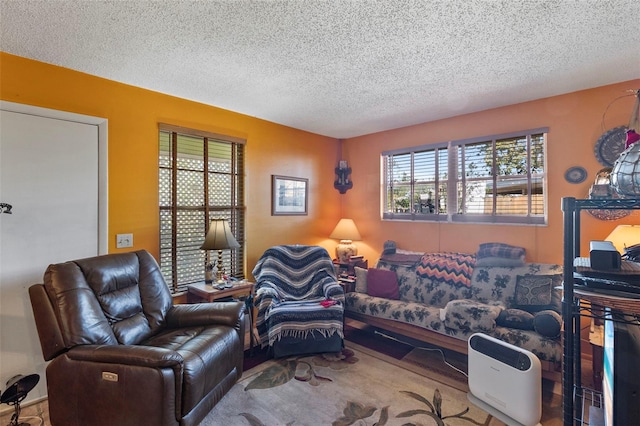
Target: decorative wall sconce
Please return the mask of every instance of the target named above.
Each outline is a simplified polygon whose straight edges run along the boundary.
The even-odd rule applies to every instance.
[[[351,189],[353,187],[353,183],[349,176],[352,170],[348,165],[346,160],[339,160],[339,166],[335,170],[336,175],[336,179],[334,183],[334,188],[338,189],[341,194],[345,194],[347,190]]]

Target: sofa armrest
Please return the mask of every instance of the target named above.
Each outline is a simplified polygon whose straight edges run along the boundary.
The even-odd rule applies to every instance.
[[[181,304],[172,306],[167,315],[167,326],[170,328],[177,328],[208,325],[225,325],[240,330],[244,319],[244,312],[245,304],[242,302],[213,302],[211,303],[189,304]]]
[[[70,360],[79,361],[87,361],[99,363],[133,365],[154,368],[168,368],[177,369],[181,368],[183,362],[183,358],[178,352],[168,349],[148,346],[126,345],[84,345],[75,347],[68,351],[66,355]]]

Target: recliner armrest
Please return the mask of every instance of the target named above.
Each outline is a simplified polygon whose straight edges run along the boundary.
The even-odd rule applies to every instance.
[[[243,302],[214,302],[210,303],[190,304],[181,304],[172,306],[166,316],[168,328],[177,328],[208,325],[226,325],[240,330],[244,319],[244,308],[245,306]]]
[[[183,361],[183,357],[177,352],[170,349],[148,346],[124,345],[82,345],[73,348],[67,352],[67,357],[72,360],[79,361],[85,361],[140,366],[144,366],[152,368],[181,368]]]

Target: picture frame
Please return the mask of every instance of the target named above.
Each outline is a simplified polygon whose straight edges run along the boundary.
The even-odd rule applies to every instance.
[[[281,215],[308,215],[308,179],[276,175],[272,175],[272,216]]]

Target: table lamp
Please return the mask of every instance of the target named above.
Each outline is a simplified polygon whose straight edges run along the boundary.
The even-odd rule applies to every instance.
[[[640,225],[619,225],[606,237],[605,241],[610,241],[621,254],[624,254],[624,248],[640,243]]]
[[[22,375],[16,375],[7,381],[7,388],[1,395],[0,402],[15,406],[14,407],[14,413],[8,426],[29,426],[30,423],[19,422],[19,418],[21,410],[20,404],[26,397],[29,392],[36,386],[39,381],[40,376],[37,374],[31,374],[26,376]]]
[[[225,219],[213,219],[210,224],[210,226],[204,241],[200,249],[205,250],[218,250],[218,258],[216,280],[217,283],[224,283],[223,276],[224,274],[222,260],[222,250],[238,248],[240,245],[232,234],[228,221]],[[213,266],[212,262],[207,261],[205,273],[205,283],[210,284],[213,282],[213,278],[212,274]]]
[[[360,240],[361,237],[355,224],[352,219],[343,218],[338,223],[329,238],[339,239],[340,243],[336,247],[336,257],[340,263],[344,264],[349,263],[350,257],[357,255],[357,246],[353,244],[353,240]]]

